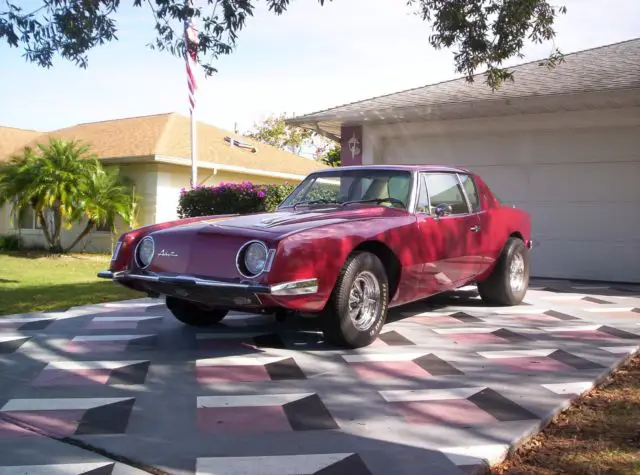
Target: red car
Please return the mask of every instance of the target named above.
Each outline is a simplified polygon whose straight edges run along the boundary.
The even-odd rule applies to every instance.
[[[166,295],[166,304],[177,319],[186,324],[200,326],[218,324],[230,310],[263,313],[295,312],[318,315],[327,341],[350,348],[364,347],[375,340],[385,321],[388,309],[476,282],[483,301],[492,306],[518,305],[528,290],[531,241],[531,217],[521,209],[503,206],[480,177],[464,169],[430,166],[357,166],[336,168],[312,173],[271,213],[197,217],[148,226],[124,234],[118,242],[109,270],[97,274],[153,296]]]

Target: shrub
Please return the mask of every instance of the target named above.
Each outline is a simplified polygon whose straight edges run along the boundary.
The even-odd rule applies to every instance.
[[[181,189],[178,210],[179,218],[225,214],[245,214],[266,211],[273,211],[295,187],[289,184],[279,185],[257,185],[249,182],[241,183],[221,183],[216,186],[200,186],[192,190]]]
[[[268,185],[264,187],[266,194],[262,204],[262,209],[269,212],[274,211],[280,203],[282,203],[287,196],[295,189],[295,185],[287,184],[281,185]]]
[[[24,249],[24,243],[22,237],[16,234],[9,234],[11,235],[0,236],[0,250],[11,251],[16,251]]]

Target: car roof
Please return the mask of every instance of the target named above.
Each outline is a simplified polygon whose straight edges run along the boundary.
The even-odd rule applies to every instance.
[[[470,171],[462,168],[439,165],[433,165],[429,164],[421,165],[411,165],[400,164],[396,165],[365,165],[343,166],[316,171],[315,173],[330,173],[339,170],[357,170],[376,169],[404,171],[423,171],[461,173],[471,173]]]

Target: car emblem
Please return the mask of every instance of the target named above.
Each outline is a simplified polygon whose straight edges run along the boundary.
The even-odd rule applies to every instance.
[[[167,251],[163,249],[157,254],[160,257],[178,257],[178,255],[176,252],[172,251]]]

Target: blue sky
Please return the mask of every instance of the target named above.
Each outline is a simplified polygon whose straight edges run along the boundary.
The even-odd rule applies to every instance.
[[[243,131],[270,114],[283,112],[301,114],[373,96],[454,78],[453,53],[446,50],[436,51],[428,44],[429,28],[406,5],[405,0],[335,0],[322,7],[314,0],[295,0],[283,16],[276,16],[260,7],[241,33],[237,48],[232,55],[218,60],[219,74],[201,81],[198,108],[199,119],[229,130],[236,124]],[[175,111],[186,114],[188,110],[183,61],[169,54],[152,51],[145,45],[155,37],[150,12],[125,6],[117,16],[120,41],[90,52],[88,69],[84,70],[57,58],[52,69],[46,70],[26,62],[18,49],[0,45],[0,125],[42,130],[50,130],[84,122]],[[640,0],[557,0],[569,9],[558,21],[556,44],[566,53],[607,44],[640,36]],[[526,46],[526,61],[546,57],[551,48],[550,44]]]

